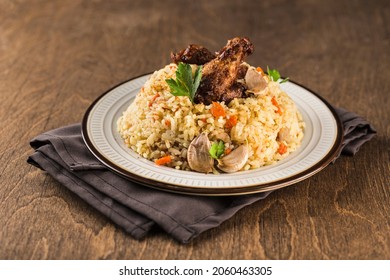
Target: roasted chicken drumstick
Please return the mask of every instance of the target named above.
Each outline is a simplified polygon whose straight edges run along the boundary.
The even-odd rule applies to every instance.
[[[214,101],[229,103],[232,99],[244,96],[243,95],[245,90],[245,85],[238,82],[238,77],[241,73],[241,65],[245,57],[253,52],[253,44],[246,38],[237,37],[228,41],[227,45],[218,52],[217,57],[204,65],[202,72],[202,78],[197,92],[195,98],[195,102],[200,103],[209,104]]]

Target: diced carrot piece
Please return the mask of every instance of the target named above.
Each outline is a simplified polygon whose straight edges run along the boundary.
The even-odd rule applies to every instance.
[[[165,156],[156,160],[155,161],[156,164],[159,165],[164,165],[169,163],[173,160],[172,159],[170,155],[166,155],[168,156]]]
[[[229,129],[230,129],[237,124],[238,119],[236,115],[231,115],[227,120],[225,124],[225,127]]]
[[[148,105],[150,106],[148,107],[151,107],[153,103],[160,95],[158,92],[157,94],[155,94],[151,100]]]
[[[272,97],[271,101],[274,106],[278,108],[277,109],[275,112],[276,112],[281,115],[282,115],[283,112],[282,111],[280,106],[275,98],[276,97]]]
[[[278,153],[282,155],[287,152],[287,146],[282,142],[279,144]]]
[[[279,105],[275,97],[272,97],[271,101],[274,106],[279,107]]]
[[[226,155],[230,154],[232,150],[229,148],[228,148],[224,151],[225,155]]]
[[[263,69],[261,67],[257,67],[256,70],[258,72],[263,76],[265,75]]]
[[[220,103],[216,102],[212,102],[212,106],[210,110],[211,114],[216,118],[221,117],[225,117],[226,115],[225,111],[223,107]]]
[[[171,125],[171,121],[168,119],[165,120],[165,125],[170,126]]]

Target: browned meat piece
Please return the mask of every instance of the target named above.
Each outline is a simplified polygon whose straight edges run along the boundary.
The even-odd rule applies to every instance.
[[[171,52],[171,58],[173,62],[177,64],[181,62],[189,64],[193,64],[202,65],[210,61],[216,57],[216,56],[207,49],[204,47],[199,45],[191,44],[185,49],[175,54]]]
[[[247,88],[244,84],[236,82],[224,93],[219,101],[225,101],[225,104],[227,104],[232,100],[235,98],[239,98],[244,96],[243,95],[245,92]]]
[[[243,75],[241,65],[245,57],[253,52],[253,44],[246,38],[235,37],[237,38],[229,40],[226,46],[219,51],[217,57],[204,65],[202,72],[202,78],[195,98],[195,102],[200,103],[209,104],[215,101],[229,103],[232,99],[243,96],[245,90],[245,86],[237,82],[238,77]]]
[[[244,64],[241,64],[239,67],[238,73],[237,75],[237,79],[244,79],[248,69],[248,66]]]

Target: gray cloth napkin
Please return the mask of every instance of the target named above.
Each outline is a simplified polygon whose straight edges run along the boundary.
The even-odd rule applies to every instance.
[[[122,228],[136,239],[142,238],[156,225],[182,243],[188,242],[206,230],[216,227],[231,217],[238,211],[248,205],[265,198],[270,192],[239,196],[214,197],[182,195],[157,190],[134,183],[110,171],[93,156],[83,142],[80,123],[67,126],[46,132],[32,139],[30,144],[36,151],[26,160],[31,164],[43,169],[59,182]],[[375,130],[368,122],[355,114],[342,109],[336,109],[344,126],[345,135],[342,152],[351,155],[357,152],[360,146],[374,136]]]
[[[350,112],[342,108],[334,108],[341,121],[343,125],[344,133],[344,137],[342,145],[341,154],[352,156],[356,154],[364,143],[370,140],[375,136],[376,132],[375,128],[365,119],[352,112]]]

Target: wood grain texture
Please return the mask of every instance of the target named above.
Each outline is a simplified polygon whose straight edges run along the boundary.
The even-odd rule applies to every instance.
[[[390,259],[389,159],[390,113],[390,8],[389,1],[338,0],[324,1],[303,0],[299,1],[278,0],[266,1],[83,1],[20,1],[0,0],[0,246],[0,259]],[[273,193],[266,199],[247,207],[217,228],[207,231],[188,245],[178,244],[162,231],[156,230],[141,241],[134,240],[43,172],[27,164],[26,159],[32,151],[28,143],[31,138],[45,131],[80,121],[89,104],[109,88],[132,77],[158,69],[168,63],[170,51],[178,50],[192,43],[201,44],[215,51],[233,36],[248,36],[255,44],[255,53],[248,59],[251,64],[278,68],[281,73],[319,93],[330,102],[366,117],[378,130],[377,136],[362,147],[355,157],[340,157],[337,162],[311,178]]]

